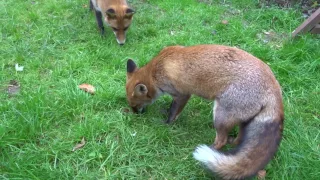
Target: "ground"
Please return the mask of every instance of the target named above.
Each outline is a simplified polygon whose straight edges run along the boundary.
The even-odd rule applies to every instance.
[[[125,95],[126,65],[127,58],[132,58],[141,66],[150,61],[163,47],[171,45],[220,44],[240,47],[261,59],[270,66],[282,87],[285,110],[284,136],[276,156],[266,168],[266,179],[317,179],[320,175],[320,109],[320,39],[319,35],[304,34],[294,39],[290,37],[292,31],[305,20],[301,8],[296,6],[281,8],[274,5],[259,5],[258,1],[245,0],[237,1],[224,1],[164,0],[158,1],[144,0],[128,1],[136,11],[133,22],[128,32],[126,45],[120,47],[110,29],[106,27],[106,36],[101,37],[97,30],[94,14],[89,11],[88,0],[51,0],[18,0],[0,2],[1,31],[0,68],[0,179],[210,179],[211,175],[191,156],[197,144],[212,144],[216,132],[212,127],[212,102],[193,96],[177,121],[172,125],[165,125],[161,122],[167,117],[160,111],[169,107],[171,98],[165,95],[148,107],[146,114],[138,115],[126,112],[128,106]],[[95,87],[95,95],[82,91],[77,86],[87,82]],[[231,134],[236,135],[236,130]],[[232,147],[228,146],[223,151]]]

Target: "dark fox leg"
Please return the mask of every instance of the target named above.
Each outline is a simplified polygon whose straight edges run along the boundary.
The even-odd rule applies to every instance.
[[[89,11],[92,11],[93,9],[93,5],[91,0],[89,0]]]
[[[95,10],[96,19],[98,27],[100,31],[101,35],[104,35],[104,28],[102,18],[102,13],[99,11]]]
[[[216,130],[216,135],[214,143],[212,146],[214,147],[212,148],[219,149],[223,147],[223,146],[227,144],[228,140],[229,132],[233,129],[236,124],[236,122],[232,115],[229,114],[228,111],[216,104],[214,115],[214,126]]]
[[[167,121],[166,119],[166,123],[168,123],[168,124],[174,121],[178,116],[182,110],[185,106],[191,96],[189,95],[186,95],[182,96],[174,97],[169,110],[169,115]]]

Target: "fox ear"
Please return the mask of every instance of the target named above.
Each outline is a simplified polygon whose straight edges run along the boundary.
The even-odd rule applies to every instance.
[[[115,16],[115,10],[111,8],[107,10],[106,13],[107,17],[110,18],[115,18],[116,14]]]
[[[142,96],[142,95],[146,95],[148,92],[148,91],[147,87],[143,84],[139,84],[137,85],[136,85],[134,90],[133,95]]]
[[[133,60],[132,59],[128,59],[127,64],[127,73],[132,73],[136,70],[137,70],[138,67],[137,66]]]
[[[126,9],[126,11],[125,18],[130,19],[134,16],[133,15],[135,12],[133,9],[130,8]]]

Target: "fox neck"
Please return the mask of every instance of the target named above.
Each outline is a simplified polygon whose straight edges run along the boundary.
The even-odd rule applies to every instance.
[[[138,83],[142,83],[146,85],[148,89],[148,96],[155,100],[161,95],[164,93],[161,89],[157,84],[157,73],[156,66],[150,64],[153,64],[151,63],[150,63],[145,66],[139,69],[140,72],[139,73],[141,76],[141,78],[139,79],[144,80]]]

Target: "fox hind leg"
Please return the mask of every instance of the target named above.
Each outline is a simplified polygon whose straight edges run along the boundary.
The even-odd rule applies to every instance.
[[[219,149],[223,147],[223,146],[227,144],[228,140],[229,133],[234,127],[237,123],[232,114],[222,107],[218,105],[218,104],[217,100],[215,103],[214,110],[214,126],[216,130],[216,135],[214,143],[212,146],[214,147],[212,148]]]

